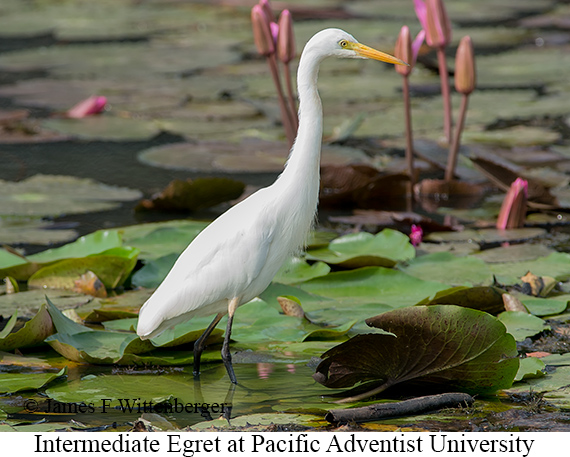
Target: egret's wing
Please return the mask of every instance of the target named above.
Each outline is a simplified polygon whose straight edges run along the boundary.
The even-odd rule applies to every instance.
[[[227,300],[241,295],[258,276],[266,264],[269,251],[274,239],[274,223],[257,210],[252,217],[248,217],[248,208],[245,204],[241,206],[241,211],[232,211],[240,208],[239,204],[217,219],[198,235],[180,256],[166,278],[141,309],[137,331],[138,335],[156,334],[156,330],[187,319],[193,315],[206,315],[224,311],[227,306]],[[249,202],[251,198],[241,203]]]

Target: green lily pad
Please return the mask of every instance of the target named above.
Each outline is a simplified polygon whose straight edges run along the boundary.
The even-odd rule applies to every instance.
[[[172,74],[197,69],[211,68],[224,63],[230,63],[238,59],[237,51],[231,49],[227,42],[210,42],[210,51],[205,53],[202,43],[193,42],[184,46],[167,46],[158,42],[89,44],[46,47],[42,49],[33,48],[10,53],[10,58],[4,61],[3,65],[7,70],[20,71],[27,69],[50,69],[50,73],[55,77],[66,79],[105,78],[129,80],[133,81],[148,79],[151,75],[165,77],[165,72]],[[123,59],[126,54],[130,59]]]
[[[381,267],[367,267],[344,272],[335,272],[300,284],[299,288],[307,292],[334,299],[344,305],[383,304],[395,308],[412,305],[440,291],[450,287],[441,283],[421,280],[402,272]],[[301,301],[305,309],[303,298],[299,297]]]
[[[85,362],[99,364],[120,364],[124,354],[146,353],[155,347],[148,341],[141,341],[136,334],[130,333],[95,330],[74,322],[65,316],[47,298],[48,309],[52,318],[56,332],[45,340],[53,349],[68,359],[77,362]]]
[[[142,237],[129,239],[128,244],[141,250],[141,258],[147,260],[156,260],[165,256],[172,254],[180,255],[204,227],[204,224],[197,224],[197,227],[186,229],[171,227],[158,228],[150,233]]]
[[[13,314],[5,329],[0,334],[0,351],[10,351],[16,349],[22,349],[28,347],[32,347],[40,344],[49,336],[53,333],[53,326],[51,318],[44,304],[32,319],[25,323],[23,327],[16,332],[10,333],[10,327],[11,321],[13,326],[17,312]],[[9,329],[8,333],[4,334],[6,329]]]
[[[391,267],[400,261],[406,261],[415,257],[415,250],[410,242],[409,237],[397,231],[389,229],[385,229],[376,235],[365,232],[346,235],[330,242],[327,248],[313,249],[308,251],[306,257],[310,260],[319,260],[346,268],[356,268],[364,266],[376,266]]]
[[[144,119],[120,118],[108,115],[95,116],[79,119],[48,119],[42,122],[42,128],[79,139],[86,140],[131,141],[137,140],[142,141],[149,140],[160,133],[161,129],[157,124]]]
[[[56,225],[35,219],[23,218],[15,218],[6,219],[0,219],[0,242],[9,245],[24,244],[47,245],[69,242],[77,238],[78,235],[76,231],[71,229],[58,229]]]
[[[368,325],[380,328],[394,335],[382,334],[359,335],[323,354],[323,360],[317,368],[314,378],[323,385],[335,388],[350,387],[358,382],[374,384],[373,388],[365,394],[355,396],[352,400],[361,399],[380,392],[398,383],[413,381],[414,385],[438,385],[473,393],[491,393],[511,386],[519,366],[515,341],[500,321],[486,313],[470,309],[448,305],[436,305],[405,308],[388,312],[367,320]]]
[[[426,281],[437,281],[444,282],[455,285],[491,285],[493,282],[493,274],[485,262],[475,257],[470,256],[458,257],[448,252],[441,252],[418,257],[410,261],[405,265],[398,267],[404,272],[410,275]]]
[[[145,265],[132,276],[132,284],[139,287],[152,288],[158,287],[163,280],[164,280],[178,258],[179,254],[175,253],[171,253],[145,263]]]
[[[155,347],[148,341],[141,341],[136,334],[132,333],[101,331],[96,330],[72,334],[67,334],[59,332],[49,337],[45,340],[53,349],[68,359],[77,362],[83,362],[106,365],[109,364],[123,364],[122,359],[125,354],[135,354],[148,352]]]
[[[81,258],[74,258],[61,260],[39,269],[28,280],[28,287],[67,289],[73,289],[77,279],[88,271],[92,271],[101,281],[106,288],[113,289],[121,286],[135,267],[139,250],[135,248],[120,247],[108,250],[98,255],[93,255]]]
[[[541,244],[524,244],[510,245],[484,250],[474,255],[488,263],[497,263],[510,262],[531,261],[541,257],[545,257],[556,251],[548,247]]]
[[[274,278],[273,281],[285,284],[292,284],[301,282],[318,277],[324,276],[330,272],[330,268],[325,262],[316,262],[311,265],[308,264],[305,260],[298,257],[293,257],[285,262]]]
[[[152,290],[141,289],[137,290],[130,290],[115,296],[110,296],[106,298],[96,298],[85,304],[75,308],[76,313],[86,322],[90,323],[121,319],[136,318],[141,306],[152,294]]]
[[[67,176],[36,175],[18,182],[0,181],[0,215],[34,216],[39,217],[56,216],[64,214],[77,214],[95,211],[109,210],[119,207],[121,201],[130,201],[138,199],[142,196],[139,191],[111,186],[102,184],[90,179],[84,179]]]
[[[67,373],[67,368],[63,368],[58,373],[0,373],[0,393],[15,392],[37,390],[41,389]]]
[[[455,232],[435,232],[431,233],[425,237],[425,241],[440,242],[459,242],[457,241],[472,243],[498,243],[522,241],[542,236],[546,234],[546,230],[539,228],[522,228],[520,229],[501,230],[493,229],[487,229],[475,230],[471,229]]]
[[[285,143],[256,140],[250,138],[238,143],[215,141],[204,141],[197,143],[178,143],[155,147],[139,153],[139,160],[144,163],[169,169],[209,172],[231,172],[235,173],[268,172],[278,172],[282,170],[288,155],[288,151]],[[363,152],[352,148],[333,146],[328,146],[323,149],[322,160],[324,164],[343,164],[355,161],[364,162],[369,161]]]
[[[17,309],[19,318],[33,318],[38,312],[42,305],[46,303],[46,290],[35,289],[35,290],[22,291],[16,294],[8,294],[0,295],[0,314],[4,316],[11,316]],[[48,292],[49,296],[55,300],[58,308],[63,309],[74,308],[92,301],[94,297],[66,290],[54,290]]]
[[[517,294],[515,295],[531,313],[536,316],[550,316],[562,313],[567,309],[568,303],[570,300],[570,296],[566,295],[549,298],[534,297],[522,294]]]
[[[531,314],[518,311],[506,311],[498,315],[499,320],[507,327],[507,331],[514,336],[516,341],[522,341],[528,337],[533,336],[542,331],[550,329],[550,326],[546,324],[544,320]]]
[[[46,263],[69,258],[80,258],[101,253],[110,249],[116,248],[122,246],[122,239],[120,235],[117,231],[107,230],[100,230],[78,238],[75,242],[67,244],[58,248],[50,249],[27,257],[29,260],[40,263]]]
[[[525,379],[535,378],[539,378],[545,375],[544,371],[545,367],[545,363],[541,359],[534,357],[528,357],[520,359],[519,369],[515,378],[515,382]]]
[[[555,252],[545,257],[541,257],[530,261],[494,263],[488,265],[490,270],[498,277],[507,277],[513,283],[519,282],[519,278],[523,276],[529,271],[538,276],[547,276],[555,278],[558,281],[565,281],[570,279],[570,253]]]

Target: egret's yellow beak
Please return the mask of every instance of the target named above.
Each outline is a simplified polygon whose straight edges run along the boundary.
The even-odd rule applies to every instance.
[[[350,49],[354,51],[358,54],[363,57],[381,61],[393,64],[409,66],[409,64],[400,59],[393,56],[389,54],[379,51],[365,45],[358,43],[349,43]]]

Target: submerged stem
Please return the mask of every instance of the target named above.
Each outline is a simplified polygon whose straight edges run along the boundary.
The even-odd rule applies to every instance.
[[[448,143],[451,143],[452,137],[452,124],[451,101],[449,81],[446,58],[445,55],[445,48],[442,46],[437,49],[438,62],[440,78],[444,112],[444,132]]]
[[[465,121],[468,104],[468,95],[463,93],[461,103],[458,124],[456,127],[455,136],[449,152],[448,161],[445,173],[445,180],[449,181],[453,180],[455,172],[456,167],[461,136]]]
[[[293,124],[295,131],[298,127],[298,120],[296,103],[296,99],[293,88],[291,76],[291,71],[289,63],[284,63],[284,68],[286,84],[288,95],[290,113]]]
[[[267,59],[274,82],[277,91],[282,121],[289,146],[292,146],[294,142],[296,134],[296,129],[291,119],[290,113],[286,103],[282,88],[275,54],[268,55]]]
[[[411,195],[413,195],[414,175],[413,141],[413,137],[411,115],[411,110],[409,88],[409,80],[407,75],[403,75],[403,89],[404,103],[405,125],[406,147],[406,151],[405,153],[410,183],[410,187]]]

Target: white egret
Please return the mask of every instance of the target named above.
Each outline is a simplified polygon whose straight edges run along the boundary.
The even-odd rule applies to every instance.
[[[326,29],[313,36],[306,45],[300,58],[297,77],[300,121],[296,139],[283,172],[271,186],[259,190],[220,216],[198,235],[180,256],[165,279],[140,310],[137,333],[143,339],[153,338],[168,328],[196,316],[216,315],[209,327],[194,345],[194,374],[199,375],[200,358],[207,338],[223,316],[228,313],[227,327],[222,348],[222,358],[231,381],[237,383],[231,361],[229,346],[233,318],[237,307],[251,300],[264,291],[287,258],[304,247],[315,217],[318,202],[320,158],[322,135],[322,108],[317,89],[317,78],[320,63],[329,56],[349,58],[368,58],[396,64],[408,65],[403,61],[359,43],[353,36],[339,29]]]

